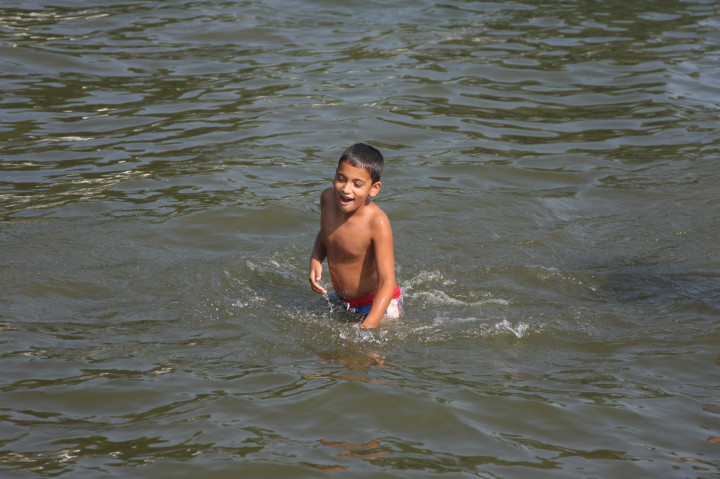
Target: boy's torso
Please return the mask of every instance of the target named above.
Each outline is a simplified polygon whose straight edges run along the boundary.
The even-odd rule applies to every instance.
[[[348,217],[344,215],[335,208],[333,202],[333,194],[331,190],[323,195],[323,204],[321,222],[321,237],[326,249],[328,264],[334,288],[338,294],[350,299],[375,293],[377,288],[377,279],[373,241],[373,234],[372,221],[375,216],[384,214],[376,204],[370,203],[361,210]]]

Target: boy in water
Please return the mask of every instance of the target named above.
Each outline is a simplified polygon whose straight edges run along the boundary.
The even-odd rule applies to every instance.
[[[312,289],[316,292],[324,295],[328,293],[319,283],[322,272],[322,262],[327,258],[330,275],[334,289],[340,300],[349,310],[366,315],[360,325],[365,328],[376,328],[384,316],[398,318],[402,313],[402,298],[400,290],[395,281],[393,237],[388,217],[370,198],[375,197],[381,189],[380,177],[384,166],[383,156],[378,150],[364,143],[356,143],[345,150],[338,163],[332,187],[325,189],[321,195],[321,224],[314,245],[310,260],[309,279]]]

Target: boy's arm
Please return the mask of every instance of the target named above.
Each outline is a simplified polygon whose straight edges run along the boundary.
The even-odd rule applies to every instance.
[[[388,308],[394,294],[396,285],[395,274],[393,242],[393,237],[391,227],[387,217],[383,214],[373,222],[373,242],[378,281],[378,287],[371,310],[360,326],[366,328],[373,328],[377,327]]]
[[[322,263],[326,257],[326,249],[321,237],[321,233],[318,231],[311,255],[309,270],[309,280],[313,291],[323,295],[327,294],[327,290],[320,285],[319,283],[322,273]]]
[[[309,280],[313,291],[323,295],[328,294],[326,289],[322,287],[319,283],[322,273],[322,262],[326,259],[327,253],[321,234],[320,230],[316,236],[310,260],[309,271]],[[321,220],[322,222],[322,216],[325,209],[326,197],[331,187],[321,192],[320,199]]]

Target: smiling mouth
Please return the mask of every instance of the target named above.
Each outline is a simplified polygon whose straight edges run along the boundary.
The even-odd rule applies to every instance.
[[[339,199],[341,203],[341,204],[345,205],[350,204],[353,200],[353,198],[347,196],[339,195]]]

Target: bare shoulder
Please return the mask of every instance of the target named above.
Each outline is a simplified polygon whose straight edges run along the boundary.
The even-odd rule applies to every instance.
[[[333,194],[333,189],[332,187],[328,187],[321,192],[321,199],[324,200],[329,197]]]
[[[321,207],[327,204],[327,203],[331,198],[333,194],[333,190],[330,186],[321,192],[320,199]]]
[[[370,228],[373,232],[378,233],[385,233],[383,234],[391,233],[390,221],[386,213],[378,206],[374,203],[371,203],[372,209],[370,213],[371,215],[369,219]]]

